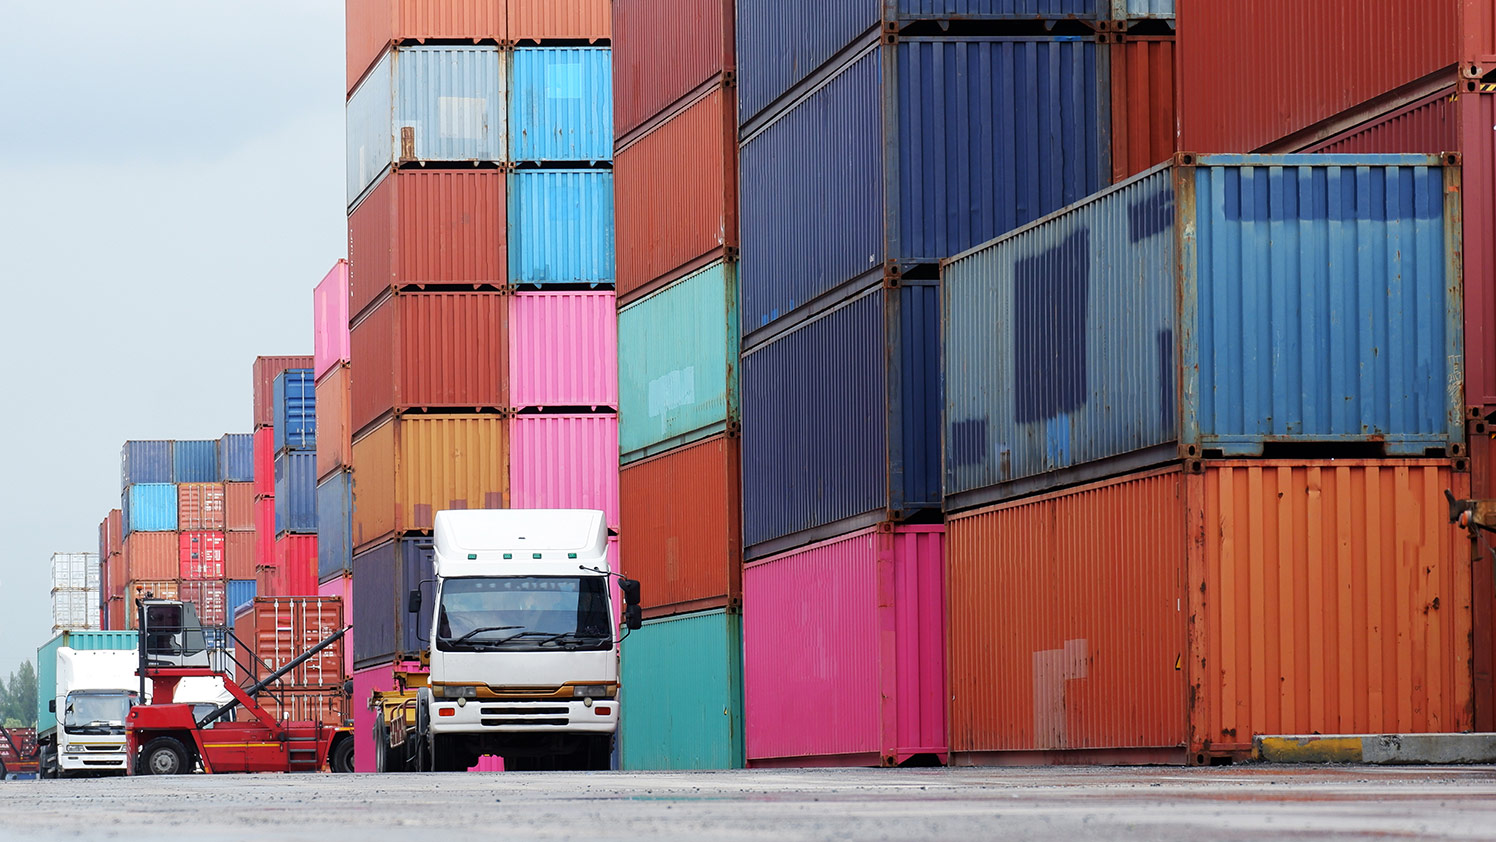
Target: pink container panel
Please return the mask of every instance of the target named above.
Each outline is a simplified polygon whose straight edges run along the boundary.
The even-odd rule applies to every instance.
[[[746,754],[750,765],[782,766],[898,763],[918,754],[947,755],[944,650],[943,526],[906,526],[887,531],[864,530],[745,566],[743,576],[743,621]]]
[[[353,692],[349,706],[353,712],[355,749],[354,748],[355,771],[361,773],[372,773],[376,771],[373,732],[376,714],[368,709],[368,701],[374,691],[389,691],[394,689],[393,665],[384,665],[357,671],[352,674]]]
[[[515,407],[540,407],[615,408],[619,405],[616,296],[610,292],[528,292],[511,295],[509,329],[510,404]]]
[[[609,527],[617,529],[619,522],[619,461],[618,418],[613,415],[517,415],[511,421],[510,442],[510,507],[518,509],[596,509],[605,511]]]
[[[259,428],[255,431],[253,440],[254,478],[253,485],[256,497],[274,497],[274,428],[269,426]]]
[[[349,269],[347,260],[340,260],[314,289],[314,375],[317,380],[333,368],[350,359],[349,298]]]
[[[343,607],[345,617],[353,617],[352,596],[352,577],[346,573],[321,583],[318,588],[317,595],[321,597],[341,597],[343,601]],[[348,675],[354,674],[353,653],[353,637],[354,631],[350,631],[345,635],[343,644],[345,655],[345,669]]]

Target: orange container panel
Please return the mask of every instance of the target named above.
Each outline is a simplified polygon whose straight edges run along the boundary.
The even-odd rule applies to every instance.
[[[223,523],[225,531],[251,531],[255,528],[254,517],[255,492],[253,482],[235,482],[233,483],[224,483],[224,516]]]
[[[507,0],[346,0],[346,91],[349,95],[391,42],[410,40],[444,39],[470,41],[503,41],[506,36]]]
[[[645,615],[658,616],[718,608],[741,598],[741,513],[738,440],[720,436],[623,467],[620,477],[621,527],[621,569],[624,574],[645,583]]]
[[[111,596],[107,603],[108,630],[124,630],[128,628],[126,624],[126,600],[121,596]]]
[[[330,726],[340,726],[350,724],[347,711],[348,699],[340,690],[283,691],[261,694],[256,701],[279,721],[318,722]],[[252,715],[240,708],[236,714],[236,721],[243,722],[254,721]]]
[[[225,546],[224,555],[226,578],[231,579],[246,580],[255,578],[255,569],[258,562],[258,533],[251,531],[233,531],[225,533]]]
[[[1112,97],[1112,151],[1113,181],[1119,182],[1170,159],[1175,151],[1175,37],[1139,37],[1121,36],[1123,40],[1110,46]]]
[[[397,533],[432,529],[435,512],[443,509],[504,508],[508,499],[508,423],[497,415],[413,415],[393,417],[356,440],[353,446],[355,468],[353,534],[356,547],[367,547]]]
[[[177,485],[178,497],[178,530],[183,531],[218,531],[224,529],[225,517],[225,489],[222,483],[181,483]]]
[[[179,554],[178,532],[131,532],[124,540],[125,578],[130,581],[149,580],[174,580],[178,577]]]
[[[554,40],[585,40],[591,42],[611,39],[611,0],[508,0],[508,37],[511,42],[536,42]]]
[[[251,647],[262,677],[284,666],[308,651],[343,626],[345,617],[341,598],[336,597],[300,596],[256,597],[252,604],[253,622]],[[296,667],[268,689],[303,690],[341,688],[346,676],[343,668],[345,636]]]
[[[317,423],[317,471],[319,480],[352,463],[351,445],[352,431],[350,416],[350,365],[342,364],[332,368],[315,386],[315,396]],[[387,371],[381,377],[388,377]]]
[[[103,579],[108,588],[108,595],[112,598],[124,595],[128,574],[124,555],[122,551],[108,557],[104,563],[106,568]]]

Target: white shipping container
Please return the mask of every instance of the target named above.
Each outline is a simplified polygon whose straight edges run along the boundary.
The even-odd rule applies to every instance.
[[[89,589],[98,590],[100,586],[100,569],[99,558],[97,553],[53,553],[51,561],[52,589]]]
[[[90,589],[54,589],[51,594],[52,608],[52,630],[54,634],[64,631],[100,630],[100,593],[97,587]]]

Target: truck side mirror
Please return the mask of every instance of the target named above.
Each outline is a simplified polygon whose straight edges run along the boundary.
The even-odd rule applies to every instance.
[[[636,604],[631,604],[626,606],[624,615],[626,627],[630,630],[639,630],[642,626],[642,610],[640,606]]]
[[[48,700],[48,712],[56,714],[56,699]]]
[[[410,590],[408,597],[407,609],[408,613],[416,614],[420,611],[422,603],[422,596],[420,588]]]
[[[625,578],[619,580],[619,585],[625,604],[631,606],[636,606],[641,603],[640,586],[640,581]]]

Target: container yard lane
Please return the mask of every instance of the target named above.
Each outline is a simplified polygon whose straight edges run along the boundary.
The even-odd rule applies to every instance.
[[[8,782],[0,785],[0,825],[12,840],[183,838],[202,842],[266,838],[328,842],[382,838],[464,838],[501,830],[505,839],[649,839],[653,840],[930,839],[1146,839],[1150,840],[1371,838],[1488,839],[1496,835],[1496,772],[1489,768],[1295,768],[1236,767],[1212,769],[1112,769],[1088,768],[764,771],[624,773],[481,773],[438,775],[242,775]]]

